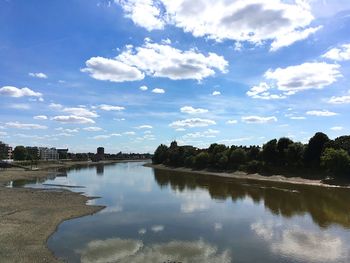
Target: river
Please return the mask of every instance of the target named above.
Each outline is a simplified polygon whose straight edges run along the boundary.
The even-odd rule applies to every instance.
[[[70,262],[147,262],[152,263],[199,262],[350,262],[350,189],[319,187],[216,178],[208,176],[157,170],[143,166],[143,162],[128,162],[67,170],[61,176],[48,179],[44,182],[31,182],[25,187],[50,188],[50,184],[59,185],[84,186],[84,188],[68,188],[73,191],[82,192],[87,196],[100,196],[89,203],[103,205],[107,207],[95,214],[63,222],[48,240],[48,248],[58,257]]]

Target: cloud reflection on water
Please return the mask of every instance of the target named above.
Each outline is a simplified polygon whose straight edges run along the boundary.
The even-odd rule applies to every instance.
[[[201,240],[192,242],[188,241],[172,241],[164,243],[153,244],[149,246],[145,246],[142,241],[138,240],[114,238],[114,239],[99,240],[91,241],[81,252],[81,261],[84,263],[103,263],[107,262],[130,263],[148,263],[173,261],[185,263],[228,263],[232,261],[228,251],[218,252],[218,248]]]

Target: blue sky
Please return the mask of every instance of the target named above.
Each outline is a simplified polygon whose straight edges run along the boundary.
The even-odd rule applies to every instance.
[[[168,143],[175,139],[180,143],[205,147],[214,142],[233,144],[260,144],[272,138],[286,136],[305,143],[316,131],[323,131],[333,138],[343,134],[349,134],[350,86],[350,2],[346,0],[259,0],[246,1],[204,0],[199,1],[181,0],[129,0],[103,1],[99,0],[45,1],[0,0],[0,139],[12,145],[29,145],[67,147],[73,152],[94,151],[97,146],[105,146],[107,152],[152,152],[161,143]]]

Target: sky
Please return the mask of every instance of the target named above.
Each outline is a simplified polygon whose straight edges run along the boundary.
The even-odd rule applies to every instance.
[[[306,142],[316,132],[321,131],[333,138],[350,133],[350,0],[177,0],[73,0],[69,1],[53,0],[0,0],[0,140],[12,145],[67,147],[73,152],[95,151],[97,146],[104,146],[107,152],[153,152],[159,144],[177,140],[179,144],[206,147],[214,142],[230,145],[260,145],[273,138],[288,137],[296,141]]]

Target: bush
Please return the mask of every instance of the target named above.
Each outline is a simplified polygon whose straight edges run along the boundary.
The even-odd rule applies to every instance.
[[[326,148],[322,156],[321,157],[321,165],[327,169],[327,170],[336,175],[344,175],[350,172],[350,157],[346,150],[340,149]]]

